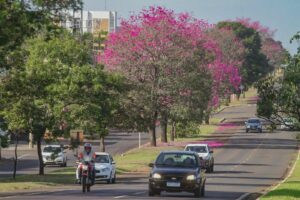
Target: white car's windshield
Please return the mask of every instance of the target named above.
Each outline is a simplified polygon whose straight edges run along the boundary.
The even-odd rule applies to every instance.
[[[108,155],[96,155],[95,159],[95,163],[109,163],[109,159]]]
[[[189,151],[193,151],[199,153],[207,153],[207,148],[204,146],[189,146],[185,148],[187,149],[185,150]]]
[[[60,147],[56,147],[48,146],[50,147],[45,147],[43,151],[43,152],[50,153],[60,153],[62,151]]]

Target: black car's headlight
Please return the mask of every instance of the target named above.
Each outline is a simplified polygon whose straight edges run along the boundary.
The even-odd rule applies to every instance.
[[[154,173],[152,176],[153,179],[161,179],[161,175],[158,173]]]
[[[188,175],[186,178],[186,180],[193,181],[191,180],[196,180],[196,176],[194,175]]]

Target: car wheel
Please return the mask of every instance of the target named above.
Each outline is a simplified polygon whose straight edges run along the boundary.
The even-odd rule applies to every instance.
[[[205,182],[201,188],[200,194],[201,192],[200,196],[203,197],[205,196]]]
[[[262,133],[262,129],[259,129],[259,132]]]
[[[212,164],[211,167],[210,172],[213,173],[214,171],[214,164]]]
[[[112,180],[112,183],[115,184],[116,182],[116,174],[115,172],[114,177]]]
[[[194,193],[195,198],[196,197],[200,197],[201,195],[201,190],[202,192],[201,188],[202,190],[201,186],[195,190]]]
[[[111,172],[110,177],[107,181],[107,185],[108,184],[112,183],[112,174]]]
[[[161,191],[159,191],[152,189],[149,185],[149,189],[148,194],[149,196],[160,195],[161,193]]]

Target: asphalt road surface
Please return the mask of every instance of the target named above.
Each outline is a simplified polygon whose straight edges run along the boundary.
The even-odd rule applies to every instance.
[[[286,172],[287,167],[291,161],[294,154],[297,148],[297,144],[294,132],[277,131],[274,133],[268,133],[265,131],[262,133],[245,133],[243,125],[246,118],[254,116],[255,108],[255,104],[251,104],[244,106],[240,106],[229,108],[220,113],[218,117],[223,116],[227,118],[226,122],[230,124],[237,125],[234,132],[230,133],[226,132],[217,134],[217,136],[224,144],[215,149],[215,172],[211,174],[207,174],[206,193],[204,199],[240,199],[249,193],[259,193],[282,179]],[[105,184],[98,184],[93,187],[91,193],[83,194],[80,190],[80,186],[75,185],[62,191],[49,192],[7,197],[6,199],[15,199],[19,200],[30,199],[32,200],[39,199],[63,200],[92,199],[189,199],[193,198],[193,194],[187,193],[168,193],[162,192],[161,196],[152,197],[148,197],[148,186],[147,175],[131,175],[126,178],[118,179],[116,184],[109,185]]]

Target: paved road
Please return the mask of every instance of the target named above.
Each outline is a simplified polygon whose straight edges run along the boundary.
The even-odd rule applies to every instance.
[[[239,125],[234,132],[226,132],[217,134],[219,139],[224,142],[224,145],[215,149],[215,172],[207,175],[206,195],[204,199],[237,199],[246,194],[260,192],[271,185],[280,181],[286,171],[286,169],[292,158],[292,154],[296,152],[297,144],[295,140],[295,133],[289,132],[278,131],[274,133],[245,133],[242,125],[245,118],[254,116],[255,106],[250,104],[247,106],[239,106],[226,109],[220,115],[226,116],[228,123]],[[75,200],[84,198],[93,200],[94,199],[190,199],[194,195],[187,193],[162,193],[161,197],[147,197],[147,176],[135,176],[124,179],[119,179],[117,184],[112,185],[100,184],[93,187],[91,193],[84,195],[80,192],[80,186],[74,186],[63,191],[10,197],[10,199],[24,200],[25,199],[46,199],[57,200],[55,199]],[[207,138],[213,140],[214,138]]]
[[[133,148],[138,147],[139,143],[139,135],[136,133],[130,133],[118,132],[114,131],[108,136],[105,141],[106,147],[106,151],[112,154],[112,155],[121,154]],[[32,173],[36,174],[38,165],[37,154],[36,149],[31,150],[27,149],[27,145],[20,145],[21,149],[18,152],[19,161],[18,166],[18,174],[32,174]],[[0,160],[0,179],[9,176],[11,176],[12,172],[13,161],[11,159],[4,162]],[[7,149],[2,149],[2,156],[5,158],[12,158],[14,155],[13,147]],[[75,161],[74,152],[70,150],[67,151],[68,165],[71,166],[75,165]],[[149,136],[145,133],[141,133],[141,144],[144,144],[149,141]],[[94,141],[90,143],[92,143],[94,147],[93,147],[95,151],[99,151],[99,141]],[[45,168],[46,172],[54,170],[58,167],[50,166]]]

